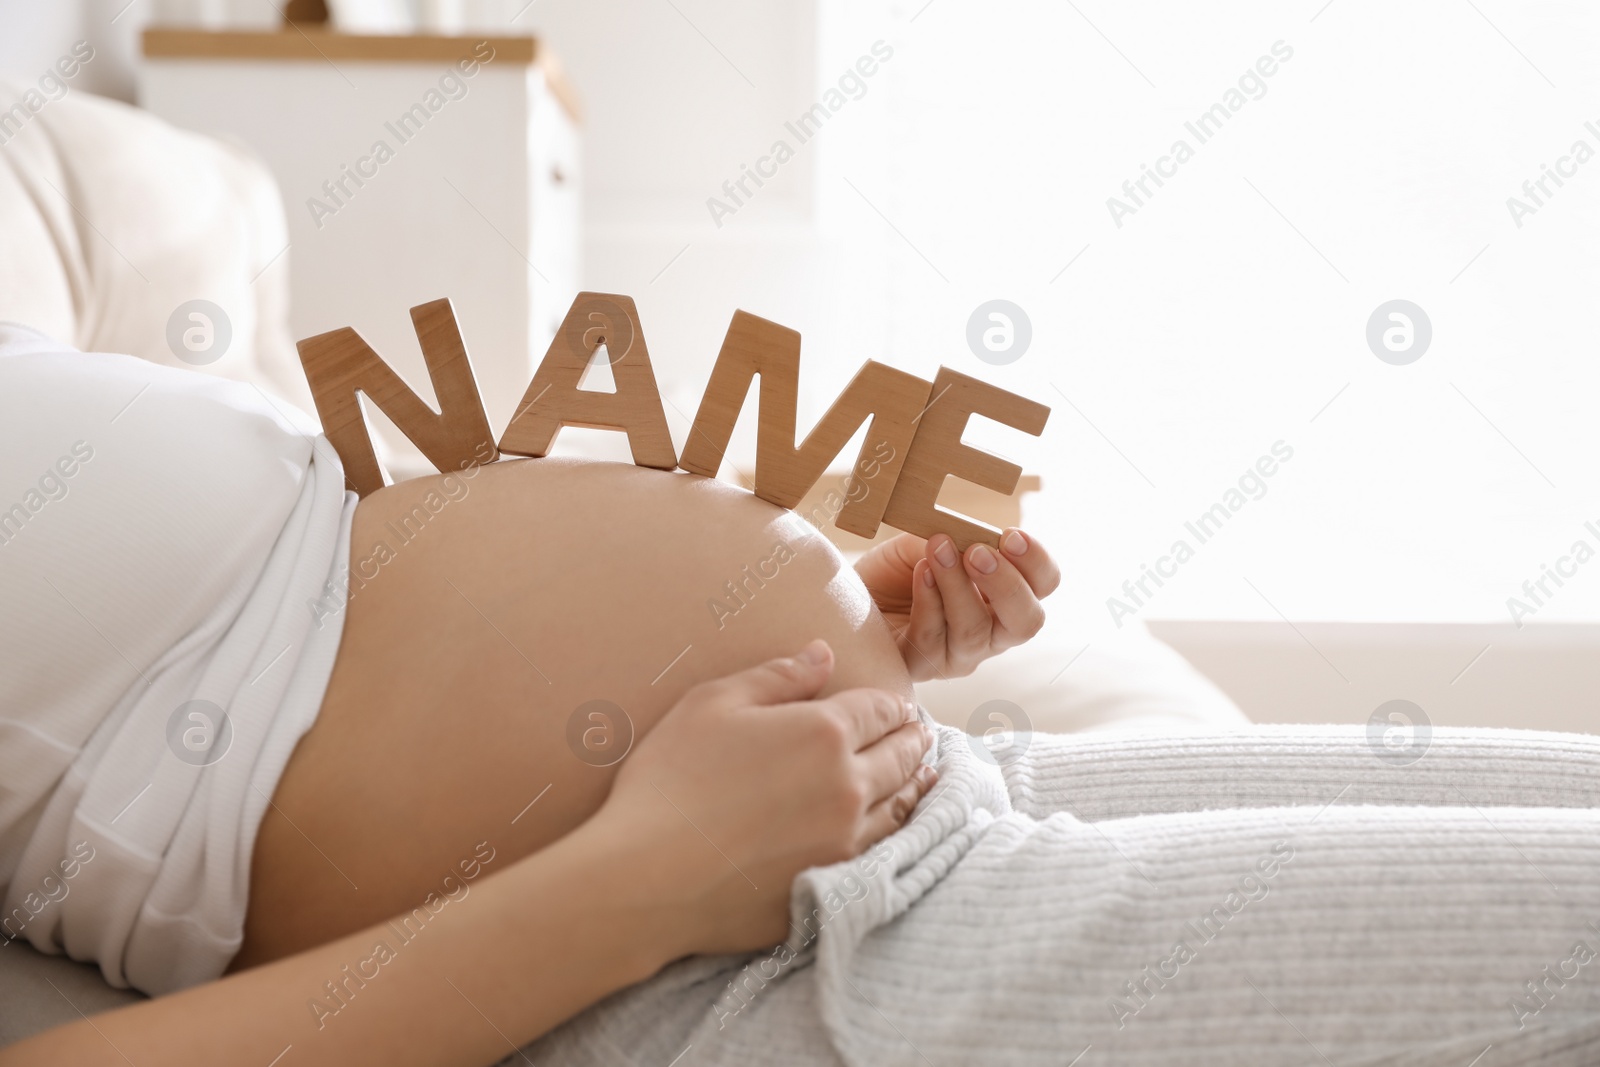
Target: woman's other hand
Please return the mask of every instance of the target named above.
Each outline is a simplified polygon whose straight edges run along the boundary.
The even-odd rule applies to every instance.
[[[1003,531],[998,552],[984,544],[970,545],[965,554],[958,554],[951,538],[941,533],[927,540],[906,532],[874,547],[856,563],[857,571],[895,635],[913,680],[966,676],[984,660],[1032,638],[1044,624],[1045,612],[1040,601],[1055,591],[1060,581],[1060,570],[1040,541],[1015,528]]]
[[[786,937],[791,882],[805,868],[848,860],[900,827],[936,779],[920,762],[932,739],[911,704],[886,690],[856,689],[813,700],[832,674],[834,659],[826,642],[814,641],[793,658],[783,658],[692,688],[622,762],[607,801],[585,829],[613,834],[618,846],[636,850],[640,875],[683,915],[682,954],[752,950],[778,943]]]

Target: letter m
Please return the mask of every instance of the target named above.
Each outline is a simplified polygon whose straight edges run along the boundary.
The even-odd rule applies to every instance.
[[[794,508],[870,415],[871,419],[854,476],[867,486],[867,491],[841,509],[836,526],[863,537],[875,536],[933,386],[930,382],[869,359],[804,440],[796,447],[800,336],[796,331],[742,311],[735,312],[707,386],[679,464],[686,470],[708,477],[716,477],[737,419],[747,399],[753,377],[760,375],[755,494],[781,507]],[[893,452],[868,479],[862,469],[878,442],[886,442]]]
[[[363,395],[390,419],[436,468],[445,471],[464,469],[499,457],[450,300],[442,299],[413,307],[410,312],[440,409],[436,413],[408,387],[353,328],[343,328],[302,340],[297,347],[324,431],[343,463],[347,485],[363,497],[384,486],[385,478],[373,448],[358,396]]]

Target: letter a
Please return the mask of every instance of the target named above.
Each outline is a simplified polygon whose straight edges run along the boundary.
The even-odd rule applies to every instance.
[[[675,469],[677,461],[634,300],[626,296],[582,291],[573,302],[498,446],[503,453],[531,456],[547,456],[562,425],[623,431],[628,436],[634,464],[666,470]],[[585,369],[602,344],[605,348],[616,389],[612,394],[578,388]]]

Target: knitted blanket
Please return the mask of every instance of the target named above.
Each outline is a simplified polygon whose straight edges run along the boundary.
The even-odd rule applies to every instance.
[[[1595,1064],[1600,1049],[1600,737],[1499,730],[1435,730],[1426,742],[1395,750],[1359,727],[1264,727],[1210,736],[1018,736],[1000,758],[958,730],[939,729],[940,782],[905,827],[855,862],[805,872],[794,885],[792,937],[785,945],[752,956],[689,959],[591,1009],[504,1063],[606,1064],[947,1065],[1474,1064]]]

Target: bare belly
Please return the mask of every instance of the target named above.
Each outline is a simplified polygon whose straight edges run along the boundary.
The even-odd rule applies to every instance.
[[[815,636],[831,642],[839,665],[829,691],[871,684],[910,695],[910,683],[890,635],[856,577],[833,548],[797,517],[722,482],[631,466],[546,459],[502,462],[475,473],[408,481],[371,495],[356,510],[351,545],[352,590],[340,651],[318,721],[298,746],[276,791],[255,846],[244,946],[232,965],[237,970],[319,944],[416,907],[462,864],[493,850],[490,872],[547,845],[591,816],[604,799],[631,730],[635,744],[691,685],[795,650]]]

